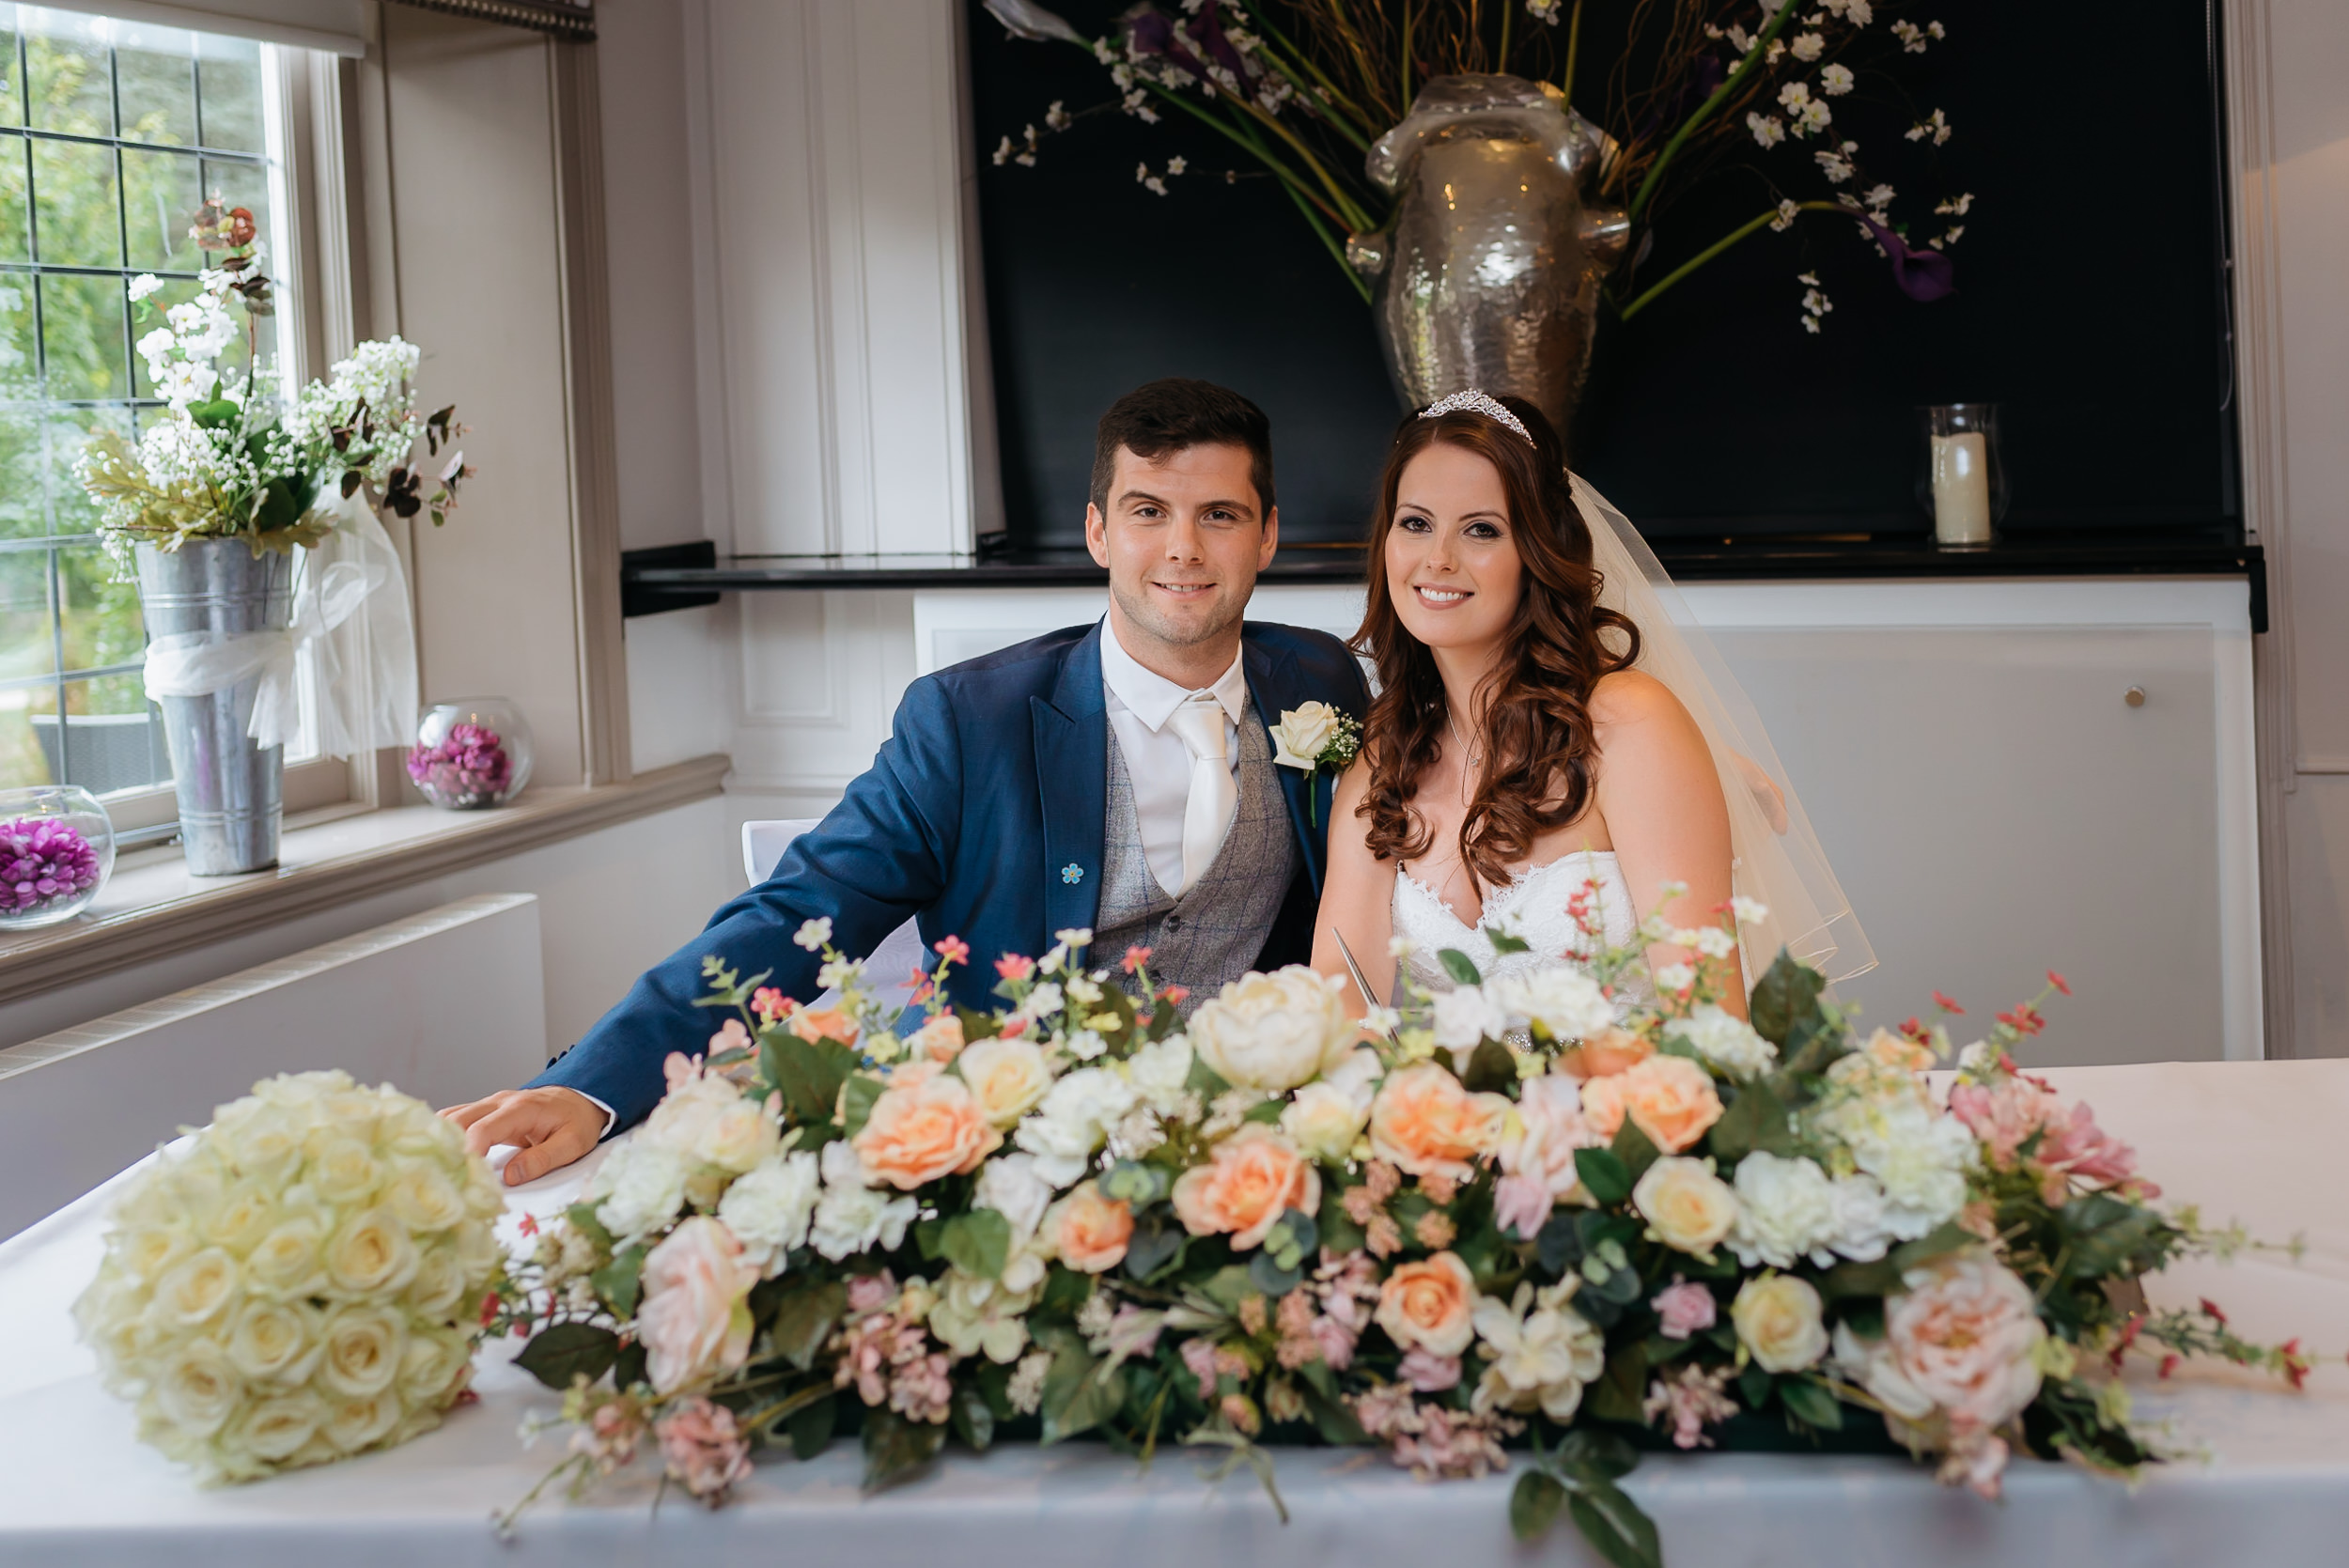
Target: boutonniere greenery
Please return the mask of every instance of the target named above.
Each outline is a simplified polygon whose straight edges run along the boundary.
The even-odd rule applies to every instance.
[[[1280,723],[1267,727],[1276,749],[1275,764],[1296,768],[1307,775],[1309,819],[1317,827],[1317,798],[1312,786],[1320,768],[1327,767],[1337,774],[1351,763],[1360,750],[1361,732],[1361,722],[1328,705],[1317,701],[1283,712]]]

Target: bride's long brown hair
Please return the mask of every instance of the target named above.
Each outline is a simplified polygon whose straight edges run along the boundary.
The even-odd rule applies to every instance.
[[[1641,637],[1632,620],[1599,604],[1590,527],[1572,497],[1561,443],[1541,411],[1520,398],[1501,397],[1533,439],[1532,442],[1487,415],[1462,410],[1429,418],[1408,414],[1398,427],[1384,466],[1369,547],[1367,613],[1350,646],[1374,661],[1380,690],[1365,722],[1363,753],[1371,768],[1367,794],[1356,815],[1369,818],[1368,846],[1383,860],[1414,861],[1428,853],[1433,831],[1410,807],[1420,779],[1441,754],[1447,715],[1445,692],[1432,651],[1404,628],[1394,607],[1384,558],[1402,474],[1414,456],[1440,442],[1485,457],[1500,474],[1522,573],[1520,598],[1501,642],[1503,656],[1485,682],[1484,771],[1458,833],[1461,857],[1478,889],[1507,882],[1510,863],[1526,859],[1540,835],[1573,822],[1588,806],[1595,784],[1595,740],[1587,703],[1599,679],[1636,661]]]

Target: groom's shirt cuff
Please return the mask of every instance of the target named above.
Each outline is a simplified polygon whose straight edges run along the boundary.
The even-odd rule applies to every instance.
[[[599,1135],[599,1141],[612,1134],[616,1119],[616,1113],[612,1107],[599,1098],[574,1088],[571,1092],[579,1094],[602,1112],[604,1116],[604,1125]]]

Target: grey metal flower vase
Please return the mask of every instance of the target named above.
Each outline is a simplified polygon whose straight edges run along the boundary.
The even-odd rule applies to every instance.
[[[211,695],[158,697],[171,756],[187,867],[194,876],[223,876],[265,869],[278,861],[282,809],[283,747],[259,747],[247,734],[263,676],[256,673]],[[144,543],[134,549],[143,609],[149,644],[165,637],[205,634],[221,636],[286,631],[291,621],[293,559],[287,551],[265,551],[257,556],[242,538],[192,539],[170,552]]]
[[[1585,205],[1585,193],[1616,152],[1612,140],[1565,106],[1553,87],[1508,75],[1439,77],[1423,86],[1408,116],[1378,140],[1367,157],[1369,178],[1398,198],[1386,229],[1351,238],[1348,260],[1373,283],[1375,311],[1389,368],[1403,397],[1415,407],[1469,387],[1523,396],[1541,409],[1564,439],[1587,367],[1601,284],[1622,256],[1629,226],[1621,210]]]

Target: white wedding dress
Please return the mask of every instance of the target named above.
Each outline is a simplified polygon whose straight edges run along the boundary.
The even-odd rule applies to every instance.
[[[1603,925],[1599,940],[1609,948],[1629,947],[1635,940],[1640,918],[1614,852],[1581,850],[1528,869],[1508,884],[1489,890],[1477,927],[1470,927],[1430,887],[1398,868],[1392,908],[1392,931],[1409,944],[1404,973],[1422,987],[1437,994],[1454,987],[1439,955],[1447,947],[1465,954],[1486,981],[1529,970],[1564,956],[1587,956],[1586,939],[1566,909],[1569,901],[1586,883],[1593,884]],[[1634,970],[1623,979],[1616,1000],[1619,1011],[1654,1001],[1653,986],[1643,970]],[[1529,943],[1530,952],[1499,954],[1485,930],[1494,925]]]

